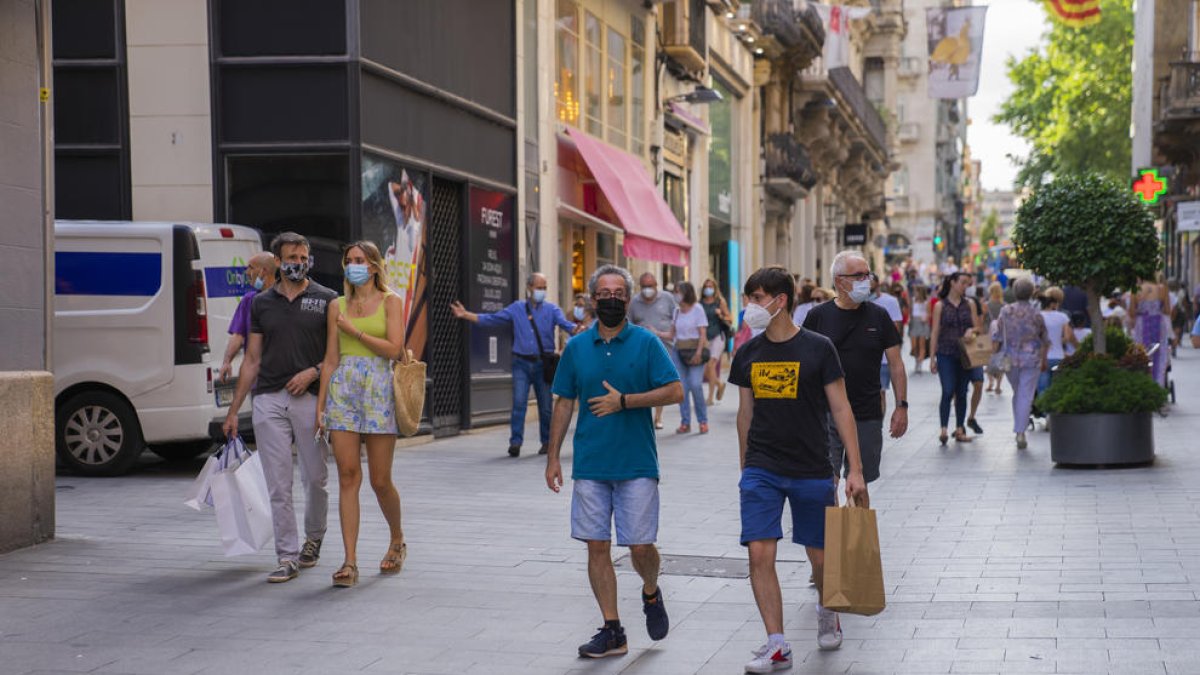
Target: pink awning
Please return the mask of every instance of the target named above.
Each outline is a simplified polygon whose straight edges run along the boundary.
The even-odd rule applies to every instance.
[[[579,130],[568,127],[567,131],[625,232],[624,251],[627,257],[653,261],[675,266],[688,266],[691,243],[684,230],[648,175],[641,161],[633,155],[594,138]]]

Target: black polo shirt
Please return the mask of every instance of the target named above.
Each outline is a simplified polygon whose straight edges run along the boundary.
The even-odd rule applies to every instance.
[[[278,285],[256,295],[251,310],[251,333],[262,334],[263,341],[259,372],[254,388],[254,394],[271,393],[281,390],[298,372],[317,365],[324,359],[327,342],[327,316],[330,302],[338,297],[334,291],[310,280],[305,290],[292,301],[278,291]],[[315,379],[307,391],[316,395],[319,390],[319,381]]]

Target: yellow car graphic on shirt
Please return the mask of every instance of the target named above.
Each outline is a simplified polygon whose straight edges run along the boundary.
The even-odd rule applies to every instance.
[[[751,382],[753,394],[756,399],[793,399],[797,398],[800,362],[758,362],[751,365]]]

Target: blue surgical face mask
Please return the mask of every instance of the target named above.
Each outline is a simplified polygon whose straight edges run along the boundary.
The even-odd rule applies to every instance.
[[[715,293],[715,289],[711,287],[706,287],[702,290],[704,297],[712,297]]]
[[[264,277],[260,276],[256,277],[252,285],[255,290],[259,291],[263,290],[265,284]]]
[[[354,286],[362,286],[370,280],[370,267],[366,264],[358,264],[352,263],[345,266],[345,274],[346,280]]]
[[[533,301],[537,303],[541,303],[545,301],[546,295],[546,289],[536,289],[532,291],[532,297]]]
[[[575,306],[574,309],[573,314],[576,321],[582,321],[585,317],[585,313],[584,308],[579,306]]]
[[[869,279],[862,280],[853,282],[852,288],[849,294],[850,300],[856,303],[861,303],[867,301],[871,296],[871,283]]]

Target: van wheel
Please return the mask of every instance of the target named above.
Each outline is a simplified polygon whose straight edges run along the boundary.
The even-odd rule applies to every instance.
[[[74,472],[90,476],[112,476],[127,472],[137,460],[144,449],[141,432],[135,413],[121,397],[105,391],[90,391],[74,395],[58,407],[56,418],[56,449],[61,461]]]
[[[214,447],[215,443],[210,440],[203,440],[155,445],[150,447],[151,451],[168,462],[183,462],[194,458],[208,451]]]

